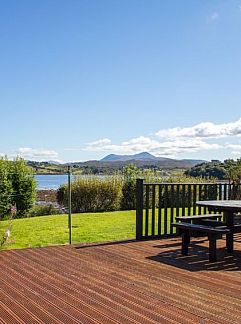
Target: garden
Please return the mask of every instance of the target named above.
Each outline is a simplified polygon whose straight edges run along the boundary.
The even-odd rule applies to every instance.
[[[71,184],[71,193],[72,243],[97,242],[132,239],[136,238],[136,178],[144,178],[146,183],[150,183],[143,192],[143,214],[146,222],[145,227],[153,228],[153,219],[155,223],[153,231],[160,234],[173,234],[170,224],[176,216],[189,214],[194,212],[195,199],[218,199],[218,195],[228,199],[230,194],[239,194],[240,186],[236,187],[232,184],[232,191],[229,190],[230,186],[217,185],[215,179],[195,178],[183,175],[179,175],[174,178],[165,179],[165,184],[155,171],[151,170],[141,171],[134,165],[129,165],[123,169],[122,174],[118,174],[104,178],[99,178],[95,176],[74,178]],[[36,205],[36,184],[32,170],[28,167],[23,159],[18,159],[11,161],[3,157],[0,161],[0,244],[2,249],[7,249],[33,247],[64,244],[69,244],[69,217],[68,213],[69,193],[68,184],[60,186],[55,194],[59,209],[50,204],[44,205]],[[152,183],[160,183],[155,192]],[[235,173],[236,180],[239,173]]]

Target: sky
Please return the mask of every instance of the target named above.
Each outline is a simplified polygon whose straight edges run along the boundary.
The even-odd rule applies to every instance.
[[[100,159],[109,153],[132,154],[147,151],[157,156],[181,159],[185,158],[210,160],[214,159],[241,158],[241,0],[43,0],[39,1],[25,0],[0,0],[0,155],[10,157],[21,156],[28,160],[45,161],[53,160],[64,162]]]

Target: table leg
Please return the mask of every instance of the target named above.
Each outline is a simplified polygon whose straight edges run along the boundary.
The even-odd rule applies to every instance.
[[[190,238],[189,231],[187,230],[183,230],[182,237],[182,255],[188,255],[188,246],[190,242]]]
[[[233,212],[231,211],[225,211],[224,213],[224,217],[226,221],[226,224],[228,228],[230,231],[230,233],[226,234],[226,244],[227,252],[229,253],[233,253],[234,238],[233,229],[234,222],[233,217]]]
[[[217,258],[216,255],[217,246],[216,245],[217,237],[214,235],[209,235],[209,261],[211,262],[215,262]]]

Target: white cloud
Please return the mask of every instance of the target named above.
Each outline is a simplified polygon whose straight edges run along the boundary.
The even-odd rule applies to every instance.
[[[142,152],[147,151],[157,156],[165,156],[174,157],[181,153],[187,153],[196,152],[202,150],[215,150],[220,148],[220,145],[207,143],[199,139],[181,139],[162,141],[154,139],[148,137],[140,136],[141,137],[130,139],[129,141],[125,141],[118,145],[112,144],[109,139],[108,143],[101,140],[90,143],[83,149],[86,151],[92,151],[113,152],[121,154],[130,154]],[[95,144],[98,143],[98,146]]]
[[[226,143],[225,148],[233,150],[231,152],[231,154],[238,156],[241,156],[241,145],[239,144],[227,144]]]
[[[219,124],[215,124],[211,122],[203,122],[193,126],[187,127],[178,127],[166,129],[162,129],[150,136],[141,136],[123,141],[120,143],[114,143],[108,138],[100,139],[89,143],[81,150],[92,152],[101,152],[123,154],[132,154],[147,151],[157,156],[161,156],[176,157],[180,154],[186,154],[198,152],[218,150],[231,150],[236,152],[241,151],[241,145],[225,143],[227,144],[221,144],[220,138],[232,138],[232,142],[236,136],[236,138],[240,138],[241,134],[241,118],[234,122]]]
[[[219,18],[219,14],[216,12],[215,12],[209,17],[213,20],[217,20]]]
[[[111,144],[111,140],[107,138],[103,138],[105,139],[101,139],[90,143],[92,147],[96,147],[98,148],[100,146],[104,146],[108,145],[107,146]]]
[[[219,19],[219,17],[220,17],[218,12],[214,12],[209,16],[209,20],[211,21],[215,21]]]
[[[191,127],[185,127],[183,128],[179,127],[161,130],[160,130],[155,134],[161,138],[172,138],[170,139],[177,138],[219,138],[231,136],[241,136],[241,118],[237,121],[232,123],[216,124],[209,122],[204,122]]]
[[[21,147],[23,148],[19,148],[16,152],[17,155],[23,157],[23,158],[28,160],[43,161],[53,160],[59,162],[58,157],[59,155],[57,151],[40,148],[36,149],[27,147]]]
[[[241,150],[241,145],[239,144],[226,144],[225,147],[228,148],[232,149]]]

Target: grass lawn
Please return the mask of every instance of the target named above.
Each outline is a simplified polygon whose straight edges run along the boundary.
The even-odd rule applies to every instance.
[[[135,211],[117,211],[113,212],[91,213],[72,214],[72,243],[111,241],[118,240],[131,239],[135,238]],[[55,215],[18,219],[12,221],[11,234],[7,244],[3,247],[6,249],[11,249],[31,247],[39,247],[51,245],[68,244],[69,240],[68,219],[68,215],[64,214],[65,215]],[[0,221],[0,236],[5,231],[8,224],[7,221]],[[170,233],[170,208],[167,211],[167,233]],[[155,222],[155,235],[158,231],[157,225],[158,223],[158,212],[156,209]],[[151,234],[151,210],[149,210],[149,234]],[[164,217],[162,209],[162,217],[161,232],[164,233]],[[145,230],[145,213],[144,211],[143,227]],[[178,214],[182,215],[182,210],[180,209]],[[187,214],[187,209],[184,213]]]
[[[113,240],[117,240],[135,238],[135,211],[118,211],[114,212],[94,213],[72,214],[72,239],[73,243],[86,242],[93,242]],[[64,215],[54,215],[37,217],[20,219],[13,220],[11,230],[11,235],[8,243],[3,247],[9,249],[32,247],[37,247],[60,244],[67,244],[69,240],[68,221],[68,217],[65,213]],[[7,221],[0,221],[0,234],[7,229]]]

